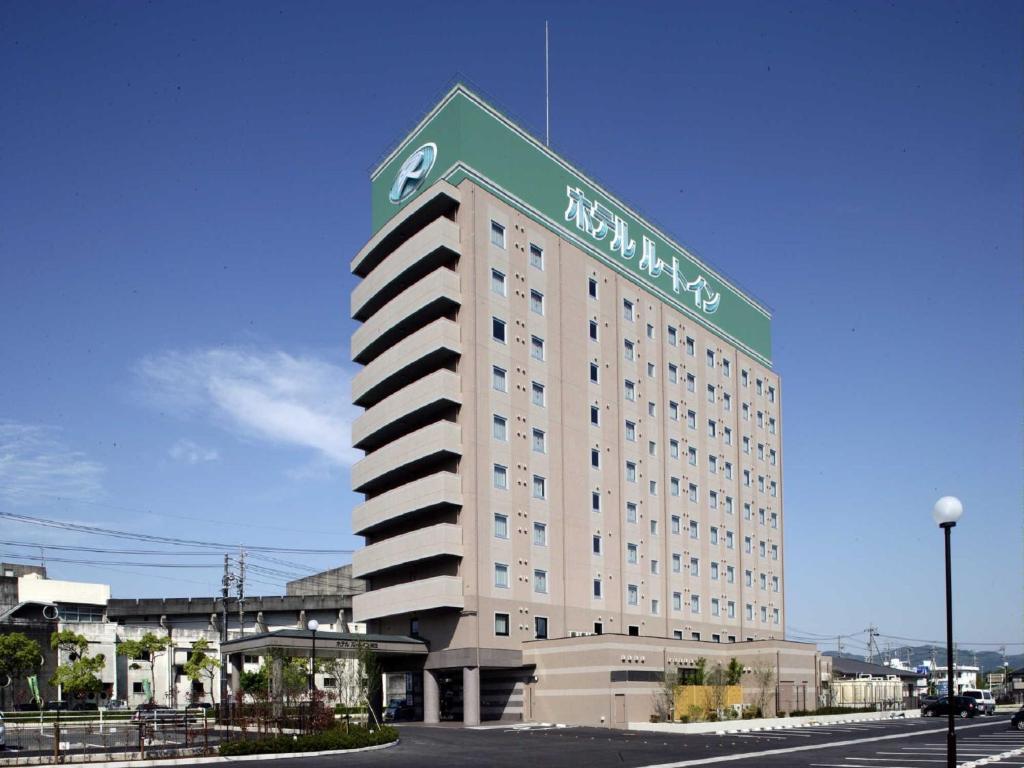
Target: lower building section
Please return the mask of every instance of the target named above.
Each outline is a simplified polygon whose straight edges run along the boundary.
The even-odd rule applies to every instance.
[[[739,679],[733,682],[728,705],[760,708],[765,716],[819,707],[828,664],[813,645],[773,640],[727,644],[608,634],[525,642],[521,653],[489,648],[446,649],[428,654],[422,669],[390,669],[388,699],[404,698],[409,712],[429,723],[457,720],[472,726],[484,721],[526,721],[623,728],[671,713],[677,719],[689,713],[671,711],[678,705],[671,686],[698,681],[699,677],[732,667]]]

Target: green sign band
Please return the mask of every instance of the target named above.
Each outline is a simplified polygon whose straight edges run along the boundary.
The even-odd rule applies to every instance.
[[[372,173],[372,225],[374,234],[436,180],[443,179],[455,185],[468,178],[539,223],[602,262],[765,365],[771,366],[770,313],[631,209],[461,85],[452,89],[387,159]]]

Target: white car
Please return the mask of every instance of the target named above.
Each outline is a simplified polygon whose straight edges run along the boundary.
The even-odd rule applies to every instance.
[[[976,700],[979,713],[982,714],[994,715],[996,706],[994,698],[990,690],[974,689],[964,689],[960,694]]]

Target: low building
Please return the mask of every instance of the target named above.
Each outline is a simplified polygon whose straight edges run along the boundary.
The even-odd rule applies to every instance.
[[[916,704],[927,679],[916,670],[902,669],[865,662],[860,660],[841,657],[832,657],[832,677],[830,687],[830,706],[856,708],[869,707],[892,708],[913,708]]]

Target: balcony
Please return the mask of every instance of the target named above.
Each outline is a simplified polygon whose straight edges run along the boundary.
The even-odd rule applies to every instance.
[[[438,419],[444,412],[461,403],[459,376],[448,369],[440,369],[399,390],[367,410],[356,419],[352,427],[352,443],[355,448],[371,451],[382,445]]]
[[[460,254],[458,225],[450,219],[438,218],[401,245],[389,255],[356,287],[351,296],[352,318],[364,321],[405,288],[440,266],[448,266],[454,263]]]
[[[394,297],[378,311],[351,336],[351,357],[356,362],[366,364],[383,352],[417,330],[437,319],[455,311],[461,302],[459,275],[447,268],[439,268]]]
[[[419,197],[398,211],[394,217],[378,231],[376,235],[364,246],[352,261],[350,266],[352,273],[364,278],[393,251],[431,221],[441,216],[450,215],[457,209],[461,200],[460,191],[447,182],[438,181],[419,195]]]
[[[352,400],[356,405],[367,407],[401,388],[408,381],[420,377],[423,373],[437,368],[450,358],[461,355],[460,332],[457,324],[445,318],[441,318],[408,336],[380,355],[356,374],[352,381]]]
[[[463,609],[465,604],[464,600],[462,579],[458,576],[438,576],[430,578],[406,583],[354,595],[352,599],[354,621],[361,622],[388,616],[440,608]]]
[[[397,473],[414,474],[418,464],[421,471],[429,468],[431,464],[444,458],[461,456],[462,449],[459,425],[448,421],[440,421],[414,431],[364,457],[351,468],[352,489],[357,492],[371,493],[377,489],[382,489],[388,482],[397,480]]]
[[[364,547],[354,553],[352,561],[352,575],[361,578],[398,566],[410,564],[437,557],[451,556],[461,558],[463,554],[462,533],[461,526],[449,523],[441,523],[389,538]]]
[[[368,500],[354,508],[352,512],[352,528],[354,534],[364,534],[380,525],[396,521],[407,516],[421,513],[447,506],[461,506],[463,502],[458,475],[453,473],[441,472],[401,486]]]

